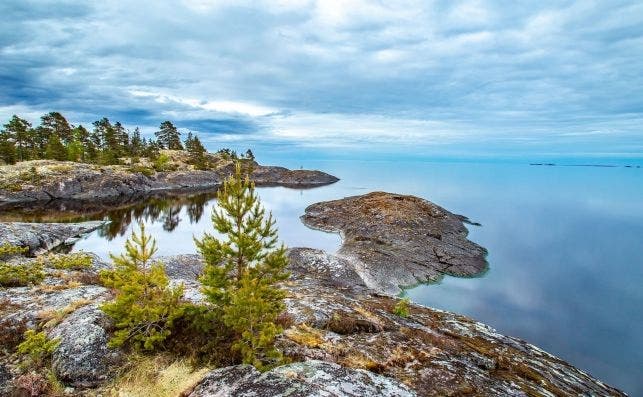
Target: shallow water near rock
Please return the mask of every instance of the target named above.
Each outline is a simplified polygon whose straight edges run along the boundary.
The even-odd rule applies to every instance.
[[[640,287],[643,277],[643,170],[628,168],[566,167],[539,167],[526,164],[444,163],[390,161],[317,161],[280,159],[272,162],[293,168],[303,167],[324,170],[342,179],[336,184],[309,190],[296,190],[278,187],[258,189],[265,206],[273,212],[283,240],[289,247],[305,246],[334,252],[342,242],[338,235],[308,229],[298,218],[309,204],[380,190],[423,197],[455,213],[465,215],[482,226],[468,226],[470,239],[488,249],[489,270],[479,278],[444,278],[439,284],[422,285],[405,292],[418,303],[467,315],[490,325],[503,333],[522,338],[564,359],[595,376],[633,395],[643,395],[643,383],[638,375],[643,364],[643,291]],[[6,212],[0,217],[23,220],[72,221],[109,218],[113,222],[76,243],[72,250],[92,251],[106,258],[109,252],[119,252],[137,220],[143,220],[159,242],[159,255],[195,253],[193,238],[211,230],[210,217],[215,201],[213,192],[188,197],[154,198],[132,206],[125,204],[117,209],[104,209],[88,214],[42,217],[37,211],[29,214]]]

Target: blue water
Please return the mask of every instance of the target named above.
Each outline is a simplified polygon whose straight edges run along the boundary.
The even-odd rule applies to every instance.
[[[490,325],[503,333],[524,339],[564,359],[595,376],[633,395],[643,395],[643,180],[643,168],[549,167],[515,163],[424,162],[420,161],[336,161],[278,158],[271,163],[288,166],[321,169],[342,178],[337,184],[310,190],[296,190],[281,188],[261,188],[259,193],[264,204],[276,217],[282,240],[289,246],[306,246],[335,251],[341,243],[339,236],[308,229],[298,219],[310,203],[380,190],[416,195],[432,201],[453,212],[465,215],[482,226],[469,226],[471,239],[488,249],[489,271],[481,277],[464,279],[447,277],[439,284],[418,286],[405,293],[417,303],[465,314]],[[209,215],[215,202],[211,197],[200,197],[198,205],[164,202],[141,216],[158,240],[161,254],[188,253],[195,252],[192,238],[212,229]],[[113,223],[111,230],[94,233],[77,244],[74,249],[95,251],[103,256],[120,251],[133,223]],[[122,211],[111,218],[130,221],[137,218],[133,212]]]

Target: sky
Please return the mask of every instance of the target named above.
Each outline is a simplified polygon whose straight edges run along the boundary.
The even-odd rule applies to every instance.
[[[42,113],[59,110],[73,123],[88,124],[104,116],[151,135],[163,120],[172,120],[181,130],[197,132],[208,148],[239,147],[343,154],[384,153],[424,156],[544,158],[550,156],[643,158],[643,3],[639,1],[434,1],[428,0],[366,1],[362,0],[314,1],[301,0],[63,1],[3,0],[0,4],[0,120],[4,123],[15,113],[37,124]]]

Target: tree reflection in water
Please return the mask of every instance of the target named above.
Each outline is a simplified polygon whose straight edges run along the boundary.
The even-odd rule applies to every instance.
[[[179,194],[145,197],[131,197],[124,199],[95,202],[61,201],[53,201],[45,203],[34,203],[30,205],[16,208],[3,208],[0,212],[0,221],[45,222],[79,222],[93,220],[110,220],[105,226],[98,230],[99,235],[110,241],[119,236],[124,236],[132,222],[153,222],[160,221],[164,230],[170,232],[176,229],[183,220],[181,214],[184,208],[188,221],[192,224],[198,223],[204,214],[206,205],[217,197],[215,191],[195,194]]]

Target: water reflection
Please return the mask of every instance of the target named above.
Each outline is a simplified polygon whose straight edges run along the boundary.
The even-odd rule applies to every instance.
[[[205,206],[216,198],[216,191],[203,193],[183,195],[176,194],[160,196],[136,197],[117,200],[94,202],[86,202],[59,200],[42,203],[35,203],[25,207],[9,209],[5,208],[0,217],[0,221],[45,222],[79,222],[91,220],[106,220],[110,222],[97,231],[97,235],[109,241],[119,236],[123,236],[128,233],[133,223],[161,223],[164,232],[172,232],[179,226],[183,219],[181,213],[185,208],[185,218],[192,224],[200,222],[205,212]]]

